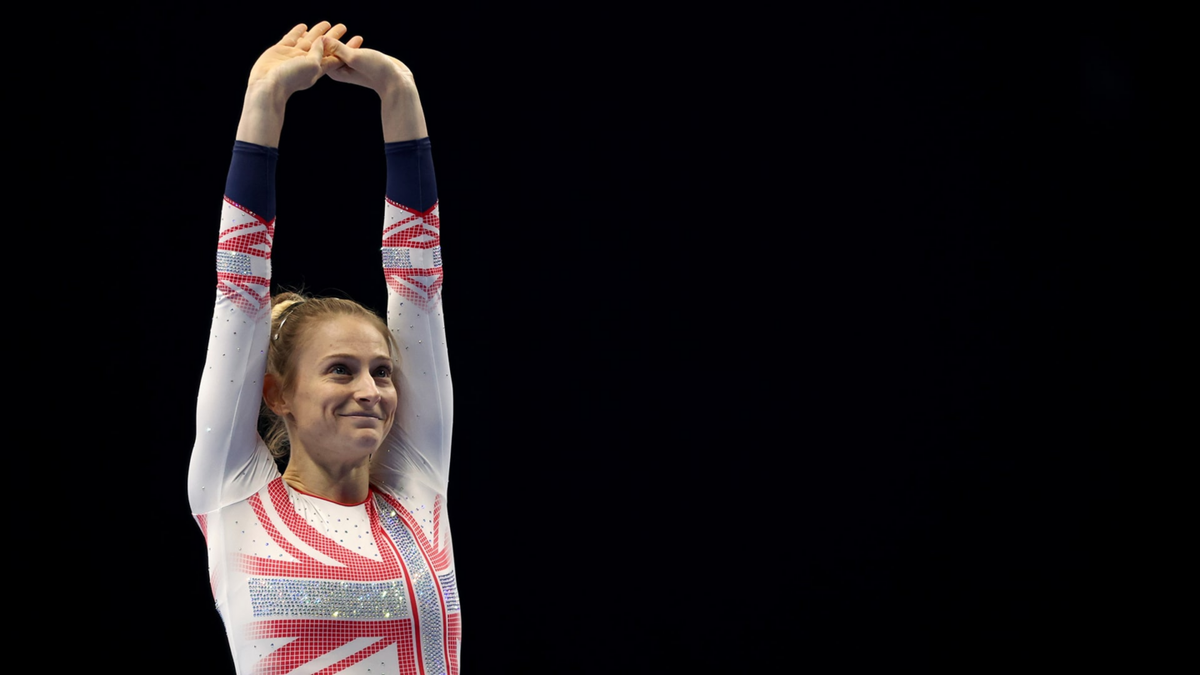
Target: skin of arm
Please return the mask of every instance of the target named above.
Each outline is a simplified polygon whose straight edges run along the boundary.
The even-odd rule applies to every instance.
[[[379,51],[359,48],[363,41],[357,37],[344,44],[335,41],[329,45],[328,52],[340,62],[340,67],[330,68],[327,73],[331,79],[363,86],[373,90],[380,97],[384,143],[419,139],[428,136],[424,115],[412,72],[404,63]]]

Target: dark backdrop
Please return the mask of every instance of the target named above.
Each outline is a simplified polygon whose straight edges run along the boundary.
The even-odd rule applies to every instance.
[[[1143,584],[1127,560],[1150,539],[1130,506],[1145,486],[1144,452],[1162,443],[1172,407],[1164,342],[1183,309],[1168,292],[1180,271],[1163,262],[1177,225],[1158,198],[1172,188],[1157,168],[1167,143],[1163,102],[1170,85],[1151,57],[1166,19],[1100,3],[1078,12],[1016,9],[879,8],[770,14],[746,7],[711,16],[611,7],[469,9],[440,5],[340,12],[296,2],[283,12],[214,4],[96,11],[71,30],[81,66],[53,109],[28,115],[64,126],[44,174],[70,186],[53,208],[70,212],[73,304],[100,336],[97,351],[71,343],[100,404],[87,407],[106,453],[89,463],[88,488],[66,506],[82,542],[67,558],[101,586],[88,661],[124,663],[126,672],[233,672],[208,587],[204,543],[186,505],[186,471],[213,290],[215,232],[245,78],[256,56],[296,22],[338,21],[412,67],[423,97],[443,207],[446,321],[457,397],[450,507],[464,614],[464,673],[851,672],[867,667],[957,673],[1140,660]],[[291,100],[280,148],[275,284],[348,296],[381,310],[385,297],[377,254],[385,175],[376,99],[370,92],[326,80]],[[506,506],[531,497],[540,505],[536,522],[514,521]]]

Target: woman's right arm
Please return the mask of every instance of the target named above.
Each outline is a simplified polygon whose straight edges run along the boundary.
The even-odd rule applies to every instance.
[[[257,425],[270,327],[270,257],[274,228],[274,175],[277,156],[276,149],[236,140],[225,190],[216,258],[217,284],[215,307],[210,328],[207,356],[197,400],[196,435],[189,468],[189,498],[193,514],[204,514],[246,498],[279,473],[258,433]]]
[[[226,184],[217,249],[217,290],[206,361],[197,401],[196,437],[189,468],[189,499],[193,514],[201,515],[246,498],[279,473],[257,430],[270,327],[270,259],[275,223],[274,177],[285,104],[292,93],[310,87],[336,59],[324,56],[324,34],[335,40],[345,33],[345,27],[321,22],[310,30],[301,23],[260,56],[251,71]]]

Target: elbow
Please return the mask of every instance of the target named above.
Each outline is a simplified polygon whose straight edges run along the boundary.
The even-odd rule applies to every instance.
[[[213,510],[218,496],[217,483],[213,480],[214,476],[208,475],[201,463],[196,461],[197,452],[194,448],[188,473],[187,484],[188,501],[192,514],[196,515],[207,513]]]

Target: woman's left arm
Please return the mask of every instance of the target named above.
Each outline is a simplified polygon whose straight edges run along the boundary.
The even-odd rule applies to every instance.
[[[399,404],[393,429],[371,463],[372,483],[396,491],[404,481],[419,480],[436,494],[447,494],[453,412],[453,399],[441,297],[443,274],[441,255],[439,204],[430,145],[420,99],[411,70],[400,61],[382,52],[339,44],[332,45],[332,52],[343,64],[329,71],[330,78],[370,88],[379,95],[388,174],[382,242],[382,259],[388,292],[388,325],[399,346]]]
[[[429,138],[385,143],[388,174],[382,247],[382,257],[388,297],[387,324],[399,347],[399,402],[394,428],[372,464],[372,482],[393,489],[403,480],[424,477],[430,489],[445,496],[448,482],[453,411],[453,394],[446,340],[442,296],[443,271],[440,232],[440,213]]]

